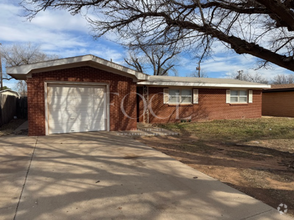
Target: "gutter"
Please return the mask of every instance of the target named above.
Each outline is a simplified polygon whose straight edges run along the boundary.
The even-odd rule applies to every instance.
[[[178,86],[189,87],[187,86],[194,87],[205,87],[228,88],[251,88],[262,89],[271,88],[271,86],[269,85],[263,85],[245,84],[225,84],[207,83],[202,83],[196,82],[198,83],[190,82],[157,82],[151,81],[153,82],[147,81],[143,81],[145,82],[140,82],[136,83],[139,85],[160,86]]]

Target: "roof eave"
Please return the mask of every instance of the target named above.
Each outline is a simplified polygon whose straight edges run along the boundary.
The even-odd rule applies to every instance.
[[[29,74],[36,73],[54,70],[62,69],[70,67],[76,67],[82,64],[87,64],[87,65],[107,70],[111,70],[116,73],[136,78],[138,80],[148,80],[148,75],[136,71],[112,62],[96,57],[92,55],[83,56],[68,58],[54,60],[25,65],[13,67],[7,67],[7,73],[11,76],[16,79],[25,79],[31,75]]]
[[[260,84],[262,85],[246,84],[224,84],[218,83],[220,84],[212,83],[203,83],[185,82],[155,82],[145,81],[143,82],[139,82],[136,84],[140,85],[159,86],[170,86],[197,87],[207,87],[226,88],[253,88],[258,89],[271,88],[271,86],[270,85],[266,85]]]

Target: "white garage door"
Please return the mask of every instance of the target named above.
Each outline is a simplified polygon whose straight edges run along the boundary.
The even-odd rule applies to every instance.
[[[48,133],[67,133],[74,132],[93,131],[106,130],[106,103],[105,86],[94,87],[79,85],[50,85],[47,87],[48,117]]]

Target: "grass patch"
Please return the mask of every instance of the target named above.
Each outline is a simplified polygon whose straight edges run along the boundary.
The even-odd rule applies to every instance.
[[[181,134],[180,135],[167,138],[167,137],[140,138],[144,143],[200,171],[233,187],[276,208],[279,200],[288,205],[288,213],[294,217],[294,181],[294,118],[261,118],[259,119],[219,120],[204,122],[192,122],[163,124],[158,126]]]
[[[200,139],[205,140],[218,140],[229,141],[227,140],[236,141],[247,141],[257,139],[285,139],[294,138],[294,119],[290,118],[262,118],[258,119],[249,119],[227,120],[217,120],[205,122],[178,123],[161,124],[160,127],[174,131],[180,133],[184,135],[197,135]]]

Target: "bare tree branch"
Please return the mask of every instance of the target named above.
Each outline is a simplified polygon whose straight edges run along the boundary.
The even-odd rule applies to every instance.
[[[244,73],[244,71],[242,70],[240,70],[236,73],[231,75],[230,77],[234,79],[238,79],[244,81],[254,82],[258,83],[269,84],[270,80],[269,80],[265,78],[261,75],[258,73],[251,74],[249,73]]]
[[[57,59],[59,57],[56,55],[49,55],[44,53],[40,50],[40,46],[34,45],[30,43],[26,44],[16,44],[9,46],[2,46],[1,51],[1,56],[3,60],[7,67],[10,66],[18,66],[22,65],[27,64],[44,61],[53,59]],[[26,83],[22,80],[18,81],[16,86],[20,94],[26,94]],[[10,80],[14,78],[8,76],[6,72],[4,78],[3,76],[3,80]]]
[[[207,1],[193,0],[159,0],[155,1],[141,0],[69,0],[65,1],[61,0],[23,0],[22,4],[26,9],[30,18],[36,16],[39,12],[50,8],[66,10],[73,14],[79,13],[84,9],[94,9],[93,11],[98,14],[99,19],[88,19],[96,33],[95,37],[101,36],[110,32],[115,33],[124,41],[130,43],[138,38],[144,47],[155,45],[164,45],[170,47],[188,48],[202,54],[211,46],[210,42],[219,40],[239,54],[249,54],[265,61],[270,62],[287,69],[294,71],[294,62],[293,58],[294,54],[293,46],[294,30],[294,1],[290,0],[214,0]],[[208,47],[201,44],[208,44]]]
[[[135,44],[129,45],[129,58],[124,60],[128,65],[134,68],[138,71],[142,72],[150,67],[151,67],[153,71],[153,75],[168,75],[170,70],[174,71],[175,66],[177,61],[176,58],[180,51],[176,46],[172,51],[169,47],[159,46],[160,45],[155,46],[151,46],[147,47],[138,40]]]
[[[272,84],[293,84],[294,82],[294,76],[292,75],[279,74],[273,78]]]

